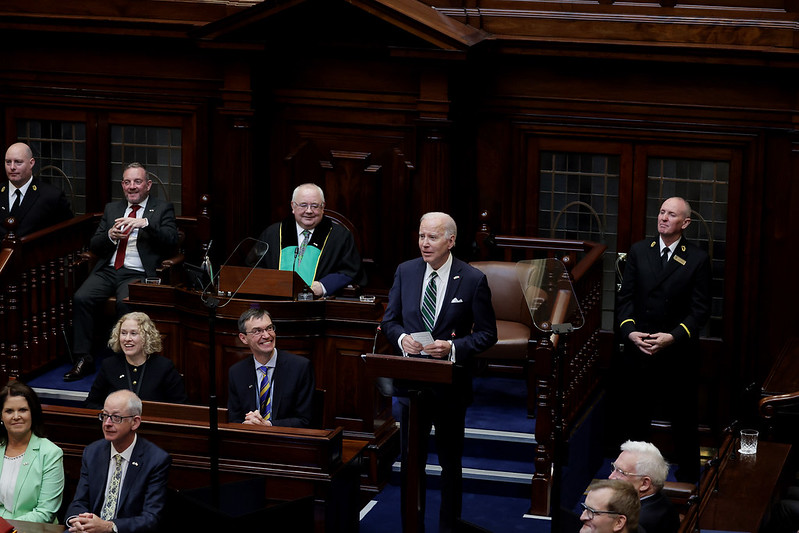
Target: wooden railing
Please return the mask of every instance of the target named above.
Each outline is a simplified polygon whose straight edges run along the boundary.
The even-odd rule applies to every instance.
[[[528,373],[528,416],[536,418],[535,472],[532,482],[530,514],[547,515],[550,511],[550,495],[553,481],[551,473],[555,454],[554,443],[566,440],[583,409],[595,394],[600,382],[599,376],[601,308],[602,258],[607,246],[593,242],[501,235],[495,235],[487,224],[483,223],[476,236],[481,261],[491,259],[510,261],[552,258],[560,260],[565,266],[584,317],[583,326],[572,333],[564,340],[552,339],[550,334],[538,331],[532,342],[536,348],[528,351],[534,360],[528,362],[533,371]],[[562,381],[557,374],[553,355],[558,348],[564,360]],[[559,429],[556,423],[556,402],[562,407],[563,424]],[[562,389],[558,391],[558,383],[562,383]]]
[[[0,245],[0,383],[40,369],[66,352],[66,341],[72,319],[72,300],[75,290],[86,274],[82,272],[80,256],[96,227],[97,222],[94,215],[83,215],[20,238],[16,238],[13,225],[7,224],[9,232]]]

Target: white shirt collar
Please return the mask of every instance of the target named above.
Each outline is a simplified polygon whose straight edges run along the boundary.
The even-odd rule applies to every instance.
[[[271,368],[275,368],[278,354],[277,348],[273,348],[273,353],[269,360],[265,366]],[[255,366],[256,371],[258,371],[262,365],[253,355],[252,359]]]
[[[305,228],[304,228],[295,221],[295,225],[297,233],[298,239],[298,243],[300,243],[301,244],[304,238],[301,233],[307,229]],[[312,236],[315,228],[308,229],[309,233],[310,231],[309,239],[311,235]]]
[[[452,264],[452,253],[450,252],[447,259],[443,265],[439,269],[435,270],[440,280],[448,280]],[[427,280],[431,274],[434,270],[429,263],[426,263],[426,266],[424,279]]]
[[[139,213],[138,212],[136,217],[141,218],[142,215],[140,213],[143,213],[149,199],[149,194],[144,200],[138,203],[139,207],[140,205],[140,209]],[[127,204],[127,209],[131,208],[133,204],[129,202]]]
[[[669,251],[669,257],[671,257],[675,251],[677,246],[681,240],[683,238],[679,238],[681,239],[678,239],[669,246],[668,245]],[[663,237],[659,237],[660,255],[664,254],[663,253],[663,249],[667,247],[664,242],[662,238]]]
[[[134,438],[131,444],[122,452],[117,452],[113,444],[111,445],[110,450],[110,457],[113,461],[114,456],[119,453],[126,461],[130,462],[133,450],[135,447],[138,438],[136,433],[134,433]],[[128,423],[127,421],[123,421],[123,423]]]

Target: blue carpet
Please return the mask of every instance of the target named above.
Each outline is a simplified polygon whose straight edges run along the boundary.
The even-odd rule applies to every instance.
[[[481,494],[464,493],[462,518],[466,521],[489,531],[499,533],[511,532],[550,533],[550,521],[543,519],[523,517],[531,505],[528,498],[513,498]],[[400,511],[400,487],[392,482],[373,501],[373,506],[360,520],[360,533],[402,533]],[[427,493],[425,521],[426,532],[438,532],[438,511],[440,503],[440,491],[428,488]]]
[[[523,433],[533,433],[535,429],[535,420],[527,418],[527,388],[524,380],[507,378],[483,378],[475,378],[473,383],[474,401],[467,411],[467,428],[490,429]]]
[[[63,380],[63,375],[72,368],[72,363],[65,363],[33,379],[26,383],[33,388],[50,389],[83,392],[89,392],[97,374],[97,370],[81,379],[73,382],[67,382]],[[94,357],[96,368],[99,368],[105,358],[113,354],[109,349],[104,349],[102,352]]]

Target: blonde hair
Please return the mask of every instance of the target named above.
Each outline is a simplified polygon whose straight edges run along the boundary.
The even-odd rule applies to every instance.
[[[108,345],[114,352],[120,352],[122,351],[119,339],[120,331],[122,324],[127,320],[134,320],[137,324],[139,328],[139,333],[143,339],[144,354],[148,355],[162,351],[162,343],[160,334],[155,325],[147,314],[140,312],[132,312],[124,315],[118,320],[112,330]]]

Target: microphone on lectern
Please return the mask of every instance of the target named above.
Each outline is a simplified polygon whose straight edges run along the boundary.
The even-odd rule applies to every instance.
[[[376,353],[376,344],[379,333],[382,331],[380,324],[376,328],[376,330],[373,343],[372,353]]]

